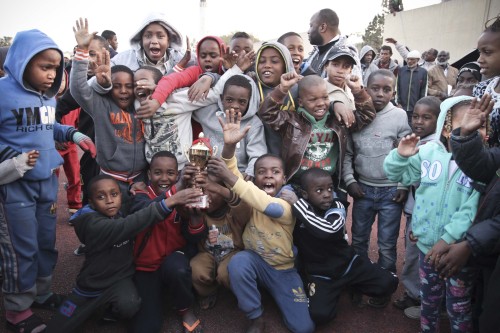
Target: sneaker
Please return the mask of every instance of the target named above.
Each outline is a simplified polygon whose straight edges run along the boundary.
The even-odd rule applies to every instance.
[[[19,322],[15,324],[6,321],[6,325],[7,329],[13,332],[20,333],[26,332],[37,333],[44,332],[46,328],[45,324],[41,318],[34,314],[24,320]]]
[[[32,304],[32,308],[37,308],[49,310],[54,310],[58,309],[60,305],[61,305],[65,298],[65,296],[59,294],[53,293],[52,293],[49,298],[46,299],[45,302],[41,303],[34,301]]]
[[[412,306],[405,309],[404,308],[404,313],[407,318],[414,319],[420,319],[421,310],[420,306]]]
[[[403,310],[410,307],[416,306],[420,306],[420,301],[412,298],[405,292],[403,296],[393,302],[393,306],[401,310]]]
[[[367,304],[368,305],[375,308],[383,308],[387,306],[390,301],[390,297],[372,297],[368,299]]]
[[[74,250],[74,255],[79,256],[80,256],[84,255],[86,250],[85,245],[86,244],[81,244],[78,248]]]

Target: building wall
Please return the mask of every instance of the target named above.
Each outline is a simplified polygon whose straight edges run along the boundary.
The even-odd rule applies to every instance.
[[[422,52],[430,48],[434,48],[438,50],[446,50],[450,52],[450,62],[454,62],[476,48],[478,38],[484,29],[486,20],[497,16],[500,12],[500,0],[452,0],[429,6],[398,13],[394,16],[390,14],[385,17],[384,38],[391,37],[410,48],[410,50],[416,49]],[[400,56],[397,51],[393,48],[394,55]]]

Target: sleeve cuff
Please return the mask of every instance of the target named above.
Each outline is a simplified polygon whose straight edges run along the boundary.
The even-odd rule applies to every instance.
[[[457,142],[462,143],[466,142],[471,141],[476,138],[477,134],[478,136],[479,134],[477,130],[470,134],[471,135],[464,136],[460,136],[460,128],[456,128],[456,129],[452,131],[451,138],[453,140]]]
[[[161,200],[160,205],[160,206],[165,214],[167,215],[171,213],[172,211],[172,209],[171,209],[166,205],[165,200]]]
[[[87,60],[89,57],[89,51],[87,50],[83,50],[79,48],[77,48],[75,54],[74,59],[77,60]]]

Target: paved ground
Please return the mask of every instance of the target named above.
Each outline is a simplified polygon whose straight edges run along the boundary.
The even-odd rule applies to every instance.
[[[342,295],[337,319],[328,325],[318,328],[316,332],[323,333],[414,333],[419,332],[419,322],[405,317],[402,311],[397,309],[390,305],[383,309],[376,309],[368,307],[359,308],[352,305],[346,295]],[[62,172],[60,181],[59,192],[57,226],[57,247],[59,251],[59,259],[55,269],[53,290],[58,293],[69,293],[80,267],[83,262],[83,257],[77,257],[73,255],[73,251],[79,244],[72,227],[67,224],[68,217],[66,199],[63,184],[65,177]],[[245,332],[248,323],[244,315],[239,311],[235,297],[227,290],[222,290],[216,305],[212,310],[200,311],[197,306],[196,312],[201,320],[205,333],[222,333]],[[288,332],[281,320],[279,312],[269,295],[263,294],[263,302],[265,310],[266,332],[273,333]],[[79,332],[126,332],[126,323],[112,324],[102,324],[99,320],[99,316],[95,316],[87,321]],[[181,332],[181,322],[168,305],[168,295],[166,295],[165,319],[162,332],[168,333]],[[398,243],[398,272],[401,272],[403,256],[403,222]],[[377,256],[375,236],[373,231],[370,252],[371,260],[376,260]],[[0,321],[0,332],[5,332],[5,317],[2,303]],[[401,284],[393,296],[393,300],[400,297],[403,291]],[[47,320],[50,316],[50,312],[35,310],[40,315]],[[442,332],[450,331],[448,323],[442,323]],[[347,227],[350,229],[350,219]]]

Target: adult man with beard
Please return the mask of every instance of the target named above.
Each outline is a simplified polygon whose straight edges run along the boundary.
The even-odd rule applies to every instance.
[[[448,87],[450,86],[454,89],[456,87],[456,83],[458,74],[458,70],[447,63],[450,57],[449,52],[445,51],[440,51],[437,57],[437,64],[428,70],[428,95],[437,97],[443,100],[447,98],[449,93]]]

